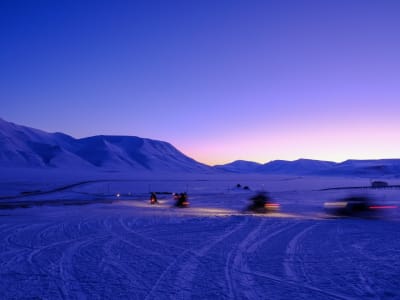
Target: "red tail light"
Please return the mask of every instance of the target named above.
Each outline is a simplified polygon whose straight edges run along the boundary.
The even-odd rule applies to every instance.
[[[386,206],[382,206],[374,205],[376,206],[371,206],[368,208],[373,209],[395,209],[398,207],[396,206],[390,206],[392,205]]]

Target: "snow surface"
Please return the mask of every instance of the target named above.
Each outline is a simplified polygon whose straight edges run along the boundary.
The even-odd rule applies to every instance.
[[[400,189],[320,190],[328,187],[367,186],[370,181],[360,178],[221,175],[168,175],[94,174],[41,173],[37,170],[6,174],[0,172],[0,194],[2,203],[23,201],[37,204],[45,200],[54,204],[21,208],[0,210],[0,299],[294,299],[400,299],[400,215],[398,209],[375,219],[349,218],[332,218],[323,212],[323,203],[353,193],[367,194],[383,204],[399,205]],[[260,215],[242,212],[254,190],[268,190],[273,198],[281,204],[280,212]],[[173,208],[173,199],[167,192],[177,192],[188,191],[191,207],[183,209]],[[149,191],[165,192],[159,195],[160,205],[148,204]],[[76,200],[93,201],[92,205],[61,205]],[[27,189],[41,190],[42,194],[22,195]],[[99,199],[115,200],[112,204],[97,203]],[[238,183],[249,186],[250,190],[235,187]],[[398,184],[394,178],[391,184]]]

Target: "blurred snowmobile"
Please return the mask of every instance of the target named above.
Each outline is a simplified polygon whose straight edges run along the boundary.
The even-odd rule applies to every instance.
[[[151,192],[150,197],[150,204],[157,204],[159,203],[157,197],[156,193],[155,192]]]
[[[176,192],[174,195],[174,199],[176,200],[175,204],[175,208],[176,207],[184,208],[189,206],[189,203],[187,193],[184,192],[184,193],[177,194]]]
[[[265,213],[279,210],[280,208],[280,204],[273,202],[269,196],[264,192],[259,192],[254,196],[250,198],[251,204],[247,206],[246,211],[256,213]]]
[[[372,217],[376,216],[380,213],[388,209],[394,209],[398,207],[390,205],[379,205],[373,202],[370,198],[363,196],[349,196],[337,201],[324,203],[325,211],[329,214],[337,216],[344,216],[348,217],[352,216],[359,217]]]

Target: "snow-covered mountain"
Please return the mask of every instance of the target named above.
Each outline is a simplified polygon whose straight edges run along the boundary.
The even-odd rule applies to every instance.
[[[39,130],[14,124],[0,119],[0,167],[58,168],[72,169],[107,170],[130,171],[128,170],[145,171],[200,172],[214,172],[213,168],[192,159],[182,153],[170,144],[166,142],[131,136],[95,136],[81,139],[77,139],[61,133],[49,133]]]
[[[261,166],[257,171],[262,173],[273,174],[287,174],[304,175],[313,174],[328,170],[337,164],[333,162],[327,161],[323,161],[307,159],[297,159],[299,160],[292,161],[278,160],[272,161]]]
[[[262,164],[254,162],[242,160],[239,160],[223,165],[218,165],[214,166],[216,169],[228,172],[239,173],[252,173],[257,172],[257,171],[262,165]]]
[[[336,165],[334,162],[313,160],[307,159],[300,159],[294,161],[276,160],[263,164],[258,163],[249,161],[239,160],[233,162],[228,164],[215,166],[217,168],[224,171],[238,173],[252,173],[275,174],[286,174],[305,175],[323,171],[328,170],[332,167]]]
[[[131,136],[103,136],[103,135],[77,139],[62,133],[50,133],[5,121],[0,118],[0,167],[45,168],[114,171],[139,171],[188,172],[213,173],[217,172],[304,175],[350,176],[367,177],[374,177],[391,176],[400,177],[400,159],[364,160],[349,160],[339,163],[306,159],[301,159],[293,161],[276,160],[264,164],[248,161],[239,160],[228,164],[211,167],[196,161],[182,153],[170,144],[166,142]]]
[[[238,160],[228,164],[215,166],[217,169],[229,172],[240,173],[282,174],[283,175],[314,175],[337,176],[377,177],[390,176],[400,177],[400,159],[361,160],[349,160],[339,163],[307,159],[299,159],[294,161],[276,160],[269,162],[265,164],[261,164],[249,161]]]
[[[344,175],[364,177],[372,177],[391,176],[400,177],[400,159],[380,159],[378,160],[347,160],[341,163],[336,164],[333,168],[320,172],[321,175]]]

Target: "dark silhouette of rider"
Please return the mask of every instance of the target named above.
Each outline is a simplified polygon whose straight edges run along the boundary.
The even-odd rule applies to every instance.
[[[266,203],[267,203],[268,199],[268,198],[266,194],[267,193],[261,192],[249,199],[252,201],[252,205],[251,206],[253,209],[264,208]]]
[[[176,203],[176,206],[181,207],[188,205],[188,198],[186,193],[180,193]]]
[[[151,192],[150,199],[150,204],[157,204],[158,202],[157,196],[155,192]]]

